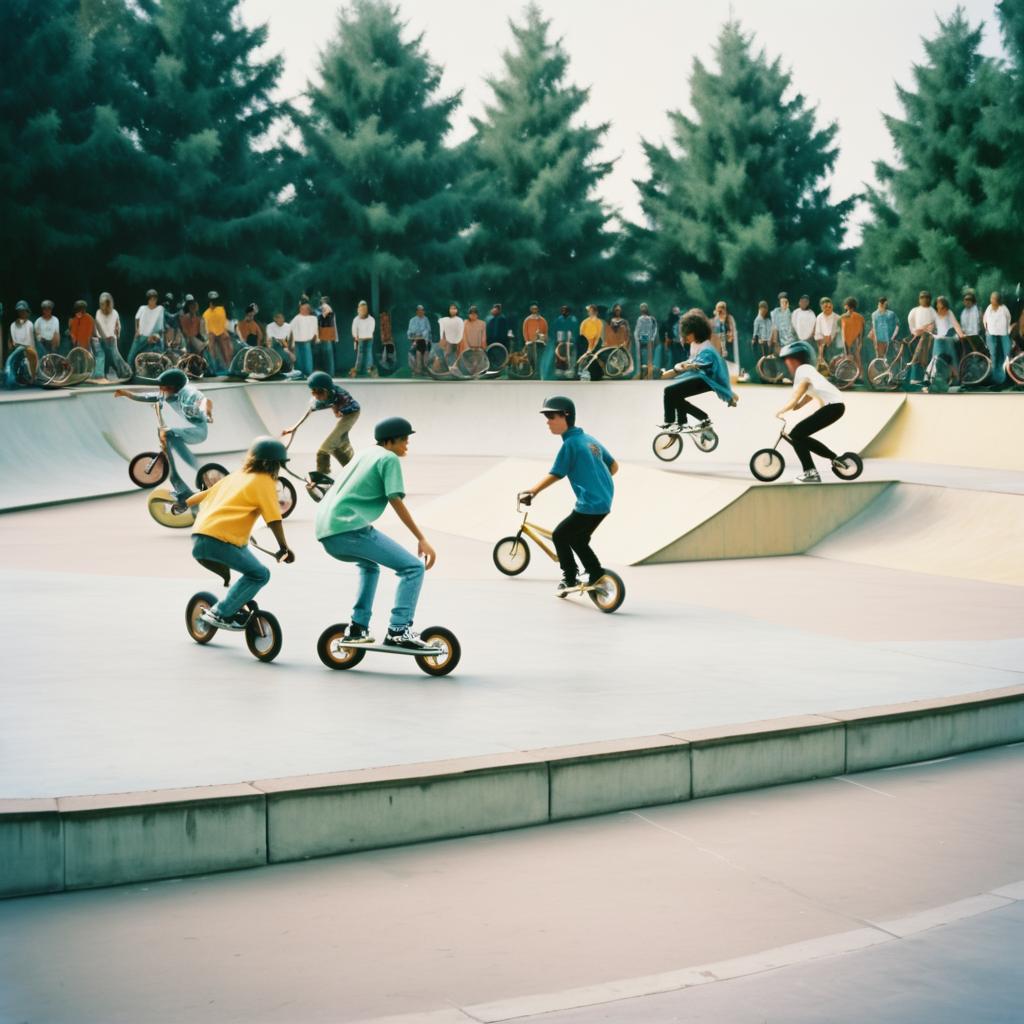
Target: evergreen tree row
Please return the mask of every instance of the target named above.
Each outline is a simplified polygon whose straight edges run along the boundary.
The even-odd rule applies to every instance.
[[[788,72],[732,20],[724,25],[710,64],[695,58],[690,79],[690,115],[671,111],[668,143],[642,142],[649,170],[638,182],[642,223],[628,225],[598,197],[611,165],[598,156],[606,125],[584,121],[587,91],[575,85],[566,47],[534,4],[510,23],[511,39],[469,140],[453,145],[449,129],[462,97],[442,92],[440,70],[388,0],[353,0],[339,11],[335,33],[320,55],[310,43],[310,83],[303,103],[273,102],[281,59],[260,57],[268,33],[243,23],[239,0],[7,0],[0,7],[0,38],[11,40],[0,82],[0,220],[0,302],[53,297],[61,307],[110,289],[127,308],[147,286],[178,294],[218,289],[238,309],[252,299],[291,310],[299,293],[329,294],[339,310],[365,297],[374,309],[500,301],[518,311],[530,303],[640,301],[707,305],[721,297],[743,310],[780,287],[811,292],[887,293],[903,305],[924,285],[935,291],[1005,286],[1021,276],[1017,224],[1024,194],[1024,7],[1016,0],[1000,0],[999,19],[1011,59],[1007,66],[980,55],[981,30],[959,10],[926,41],[926,59],[899,97],[903,115],[885,117],[892,143],[876,167],[877,184],[867,190],[868,218],[858,252],[843,249],[854,199],[834,201],[828,185],[837,155],[837,124],[820,122]]]

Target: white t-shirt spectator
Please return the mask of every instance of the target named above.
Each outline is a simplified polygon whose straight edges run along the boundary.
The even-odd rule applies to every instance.
[[[934,308],[930,306],[924,307],[920,306],[916,306],[908,313],[908,327],[912,334],[916,331],[926,327],[934,328],[936,320],[936,314]]]
[[[816,315],[811,309],[802,309],[798,308],[793,310],[791,322],[794,333],[797,339],[806,341],[812,339],[815,333]]]
[[[152,335],[162,333],[164,328],[164,307],[159,304],[152,308],[147,305],[139,306],[135,317],[138,324],[138,336],[147,338]]]
[[[816,317],[815,322],[814,337],[815,341],[820,341],[827,337],[834,341],[839,333],[839,315],[834,312],[828,315],[821,313]]]
[[[836,387],[832,384],[814,367],[808,363],[804,363],[796,370],[793,380],[793,386],[797,388],[802,382],[807,381],[807,394],[819,400],[825,405],[835,404],[844,402],[842,396]]]
[[[310,342],[318,337],[318,317],[312,314],[308,315],[297,314],[290,323],[290,331],[295,342]]]
[[[16,320],[11,323],[9,335],[12,342],[16,345],[20,345],[29,348],[35,349],[35,331],[31,320],[27,319],[22,322]]]
[[[266,335],[269,340],[275,340],[285,344],[291,333],[291,326],[287,323],[283,323],[279,325],[275,321],[271,321],[266,326]]]
[[[120,324],[120,320],[118,312],[113,307],[109,313],[105,313],[101,310],[97,310],[95,314],[95,320],[98,332],[101,338],[115,338]]]
[[[459,315],[454,317],[443,317],[439,319],[439,341],[454,345],[458,345],[463,337],[464,321]]]
[[[59,338],[60,330],[59,318],[53,316],[46,318],[41,316],[35,320],[34,330],[36,339],[49,342]]]
[[[375,320],[373,316],[369,315],[365,317],[357,316],[353,319],[351,331],[353,338],[360,340],[372,340],[375,330]]]
[[[983,321],[986,331],[993,336],[1005,336],[1009,335],[1011,320],[1009,309],[1004,305],[994,308],[990,305],[984,310]]]
[[[978,336],[981,332],[981,314],[976,302],[972,305],[963,307],[960,317],[961,328],[967,336]]]

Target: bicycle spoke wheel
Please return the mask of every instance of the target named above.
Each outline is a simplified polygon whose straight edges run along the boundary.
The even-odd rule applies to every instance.
[[[228,475],[228,470],[222,465],[215,463],[209,463],[200,467],[197,473],[196,480],[196,487],[202,490],[207,490],[220,480]]]
[[[530,560],[530,549],[522,537],[510,537],[503,538],[496,543],[492,552],[492,559],[497,569],[505,575],[514,576],[521,574],[528,567]]]
[[[169,473],[169,466],[165,455],[161,452],[144,452],[136,456],[130,461],[128,470],[130,478],[135,485],[144,489],[157,486],[165,480]]]
[[[482,376],[489,368],[489,361],[487,353],[483,349],[475,348],[465,349],[458,359],[458,366],[463,375],[470,378],[476,378]]]
[[[774,384],[781,382],[784,370],[784,366],[779,358],[773,355],[768,355],[760,358],[757,363],[756,370],[760,379],[765,383]]]
[[[604,613],[612,613],[620,607],[625,597],[625,586],[620,576],[609,570],[605,570],[603,575],[593,589],[588,589],[588,595],[595,605]]]
[[[756,452],[750,459],[749,467],[753,476],[763,482],[771,482],[779,478],[785,469],[785,461],[781,454],[775,449],[763,449]]]
[[[652,443],[652,449],[657,458],[667,462],[675,460],[681,454],[683,447],[682,437],[679,433],[666,431],[656,435]]]
[[[176,364],[178,368],[184,371],[189,378],[193,380],[202,378],[205,374],[207,369],[207,365],[203,357],[196,353],[191,353],[181,357]]]
[[[1006,361],[1006,372],[1009,378],[1018,386],[1024,386],[1024,351]]]
[[[693,435],[693,443],[703,452],[708,453],[716,449],[720,441],[716,431],[711,427],[707,427],[699,433]]]
[[[186,627],[189,634],[194,641],[200,644],[207,644],[217,632],[216,628],[206,622],[201,618],[202,614],[216,603],[214,595],[208,592],[201,592],[194,595],[190,600],[186,609]]]
[[[250,617],[245,630],[245,637],[247,646],[250,652],[259,660],[266,663],[273,661],[280,652],[283,639],[281,627],[276,617],[267,611],[257,610]]]
[[[278,501],[281,509],[282,518],[288,518],[295,508],[297,503],[297,493],[295,487],[289,480],[279,477],[276,482],[276,489]]]
[[[458,664],[461,658],[461,647],[454,633],[443,627],[434,626],[424,629],[420,634],[423,641],[438,649],[442,653],[430,655],[415,655],[416,664],[427,674],[433,676],[441,676],[449,674]]]
[[[843,480],[853,480],[859,477],[863,471],[863,463],[859,455],[853,452],[846,452],[839,456],[832,464],[832,470],[835,476]]]
[[[886,391],[895,389],[896,383],[890,365],[885,358],[876,358],[869,363],[866,373],[869,383],[873,389]]]
[[[983,384],[989,379],[992,368],[991,360],[987,354],[975,351],[967,354],[960,364],[960,376],[961,384],[970,386]]]
[[[259,347],[251,347],[245,352],[242,362],[243,371],[251,377],[257,380],[263,380],[273,375],[275,362],[270,349]]]
[[[493,343],[487,346],[486,353],[488,364],[488,372],[494,373],[498,373],[505,369],[509,358],[509,354],[507,349],[502,343]]]
[[[346,670],[357,666],[365,656],[366,650],[356,647],[346,647],[341,645],[348,623],[339,623],[328,627],[320,636],[317,643],[317,654],[324,665],[335,670]]]
[[[856,362],[851,358],[844,355],[834,360],[830,366],[830,373],[838,388],[842,390],[848,390],[854,386],[859,376],[859,372]]]
[[[71,376],[72,370],[69,361],[59,353],[51,352],[43,356],[39,364],[39,378],[44,387],[61,387],[65,385]]]
[[[602,364],[606,376],[611,379],[621,378],[628,375],[632,368],[632,359],[628,350],[622,347],[616,347],[604,350],[598,357]]]

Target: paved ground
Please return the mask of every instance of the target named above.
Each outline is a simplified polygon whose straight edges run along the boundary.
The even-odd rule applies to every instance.
[[[526,830],[196,879],[0,902],[0,1021],[32,1024],[273,1022],[342,1024],[408,1014],[407,1023],[464,1024],[552,1014],[537,1021],[726,1021],[999,1021],[1017,1021],[1022,994],[1019,955],[1024,931],[1024,744],[941,761]]]
[[[285,650],[271,667],[255,664],[236,635],[200,649],[184,633],[183,614],[187,596],[216,582],[191,562],[187,531],[161,530],[145,514],[145,495],[138,494],[6,515],[0,545],[0,586],[11,596],[0,624],[8,671],[1,697],[0,796],[64,795],[227,782],[532,748],[863,706],[1010,685],[1022,678],[1021,589],[803,557],[626,568],[627,602],[619,613],[605,617],[588,604],[553,599],[556,566],[539,555],[522,579],[501,578],[491,564],[489,543],[435,534],[442,558],[428,577],[419,623],[448,623],[463,639],[464,662],[453,676],[433,681],[405,660],[371,655],[351,673],[331,673],[315,659],[315,637],[331,622],[346,619],[354,587],[353,570],[328,559],[312,536],[312,506],[304,497],[286,529],[299,554],[295,566],[278,566],[262,601],[282,618]],[[411,506],[481,471],[487,459],[410,458]],[[512,509],[508,521],[494,523],[495,538],[515,527]],[[392,581],[384,579],[378,607],[386,610]]]

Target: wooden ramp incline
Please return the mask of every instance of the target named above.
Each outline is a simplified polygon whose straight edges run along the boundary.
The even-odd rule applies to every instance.
[[[802,553],[867,507],[891,486],[890,481],[829,484],[811,487],[784,484],[762,485],[728,477],[687,475],[627,464],[616,477],[616,499],[613,513],[600,527],[594,543],[604,559],[613,564],[633,565]],[[534,460],[508,459],[496,464],[467,483],[417,509],[417,518],[427,528],[491,543],[516,532],[520,520],[515,511],[515,495],[545,475],[550,464]],[[531,511],[531,520],[550,528],[570,511],[574,499],[567,484],[559,484],[540,495]]]

